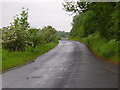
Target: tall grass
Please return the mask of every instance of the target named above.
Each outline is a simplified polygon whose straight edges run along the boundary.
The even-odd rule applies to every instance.
[[[90,37],[82,38],[71,38],[71,40],[74,40],[82,42],[86,44],[98,55],[111,61],[116,63],[120,63],[118,52],[119,50],[118,49],[118,45],[119,43],[113,39],[114,40],[110,40],[104,39],[99,36],[88,36]]]
[[[51,43],[43,44],[42,45],[35,47],[37,48],[29,47],[28,50],[21,52],[15,51],[17,52],[9,52],[6,50],[2,49],[2,71],[3,71],[15,66],[20,65],[26,62],[39,56],[43,54],[48,51],[54,47],[59,43],[57,42],[49,42]]]

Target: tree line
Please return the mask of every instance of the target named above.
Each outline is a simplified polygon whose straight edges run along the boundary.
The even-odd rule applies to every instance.
[[[120,2],[80,2],[80,0],[79,0],[76,2],[71,1],[69,0],[65,0],[65,2],[63,4],[64,8],[66,11],[74,13],[75,15],[73,19],[72,26],[73,26],[70,33],[72,37],[88,37],[88,36],[97,34],[103,38],[105,38],[109,40],[114,39],[117,41],[119,40],[120,32],[119,27],[120,23],[118,19],[119,19],[120,15]]]
[[[68,11],[66,12],[71,12],[71,15],[74,15],[72,24],[72,28],[70,32],[70,39],[75,40],[82,42],[86,44],[96,53],[100,56],[104,58],[107,58],[111,60],[112,61],[116,62],[120,62],[119,56],[120,50],[119,46],[120,44],[119,39],[120,41],[120,23],[119,19],[120,15],[120,2],[80,2],[80,0],[79,0],[76,2],[71,1],[69,0],[65,0],[64,4],[63,2],[64,10]]]
[[[56,29],[49,25],[44,27],[45,28],[39,29],[30,27],[30,25],[28,21],[28,9],[26,9],[22,8],[22,10],[20,14],[21,15],[17,15],[15,16],[13,21],[10,26],[4,27],[1,29],[0,29],[2,32],[2,45],[3,49],[5,49],[11,51],[25,51],[25,50],[29,48],[27,47],[34,47],[34,48],[39,45],[51,42],[56,42],[57,40],[57,38],[56,33],[57,33]]]

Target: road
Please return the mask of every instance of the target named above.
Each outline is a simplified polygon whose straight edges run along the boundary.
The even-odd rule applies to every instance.
[[[3,87],[4,88],[117,88],[118,86],[118,69],[117,65],[113,65],[109,63],[105,62],[92,54],[85,45],[79,42],[75,41],[61,40],[59,44],[53,49],[41,56],[35,59],[35,62],[32,63],[21,67],[11,71],[7,72],[2,75],[3,83],[2,81]]]

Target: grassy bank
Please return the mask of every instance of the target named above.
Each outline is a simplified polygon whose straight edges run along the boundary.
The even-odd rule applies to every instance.
[[[29,47],[28,50],[21,52],[15,51],[17,52],[9,52],[6,50],[2,49],[2,71],[6,70],[15,66],[24,64],[26,62],[39,56],[43,54],[53,48],[59,43],[57,42],[49,42],[51,43],[43,44],[42,45],[35,47],[37,48]]]
[[[81,38],[70,38],[70,40],[80,41],[80,42],[84,43],[90,47],[97,55],[103,58],[108,59],[108,60],[113,62],[116,63],[120,63],[120,60],[118,59],[119,57],[118,52],[119,50],[120,51],[119,49],[118,51],[118,43],[117,41],[113,40],[107,41],[109,40],[104,39],[99,36],[89,36],[91,37]]]

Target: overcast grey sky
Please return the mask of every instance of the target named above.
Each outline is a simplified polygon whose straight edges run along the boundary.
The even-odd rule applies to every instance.
[[[14,15],[19,14],[22,9],[22,7],[29,8],[29,22],[32,27],[41,28],[43,28],[45,26],[50,25],[57,29],[57,30],[62,31],[68,31],[66,32],[70,31],[71,28],[72,16],[69,16],[67,12],[63,10],[63,8],[62,4],[63,0],[5,0],[3,1],[2,2],[2,26],[0,26],[1,27],[10,25],[10,24],[13,20],[13,16],[16,16]],[[0,3],[0,7],[1,9],[1,5]]]

